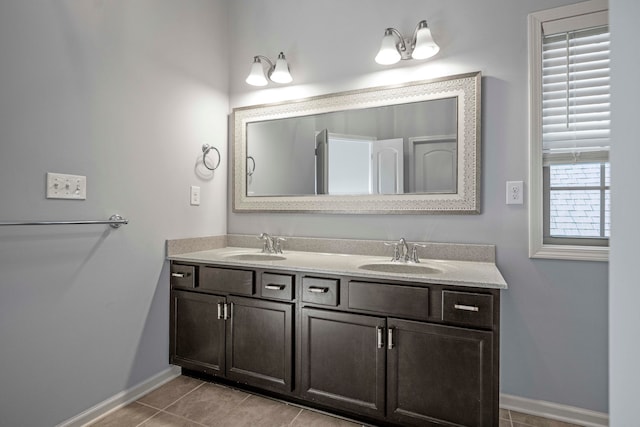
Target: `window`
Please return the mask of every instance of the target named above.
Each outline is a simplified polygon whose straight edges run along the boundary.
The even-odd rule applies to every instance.
[[[544,189],[544,243],[559,244],[588,245],[607,246],[610,231],[609,164],[604,162],[594,163],[554,164],[545,167],[543,171]]]
[[[609,172],[610,122],[609,78],[609,38],[607,0],[592,0],[586,2],[535,13],[529,16],[530,91],[530,210],[529,237],[530,257],[607,261],[610,224]]]

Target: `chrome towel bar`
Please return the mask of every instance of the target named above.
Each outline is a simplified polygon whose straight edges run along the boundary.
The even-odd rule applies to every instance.
[[[0,226],[12,226],[35,225],[59,225],[82,224],[105,224],[109,225],[113,228],[118,228],[122,225],[128,224],[128,220],[117,214],[113,214],[115,215],[110,216],[108,220],[92,220],[58,221],[26,221],[4,222],[0,222]]]

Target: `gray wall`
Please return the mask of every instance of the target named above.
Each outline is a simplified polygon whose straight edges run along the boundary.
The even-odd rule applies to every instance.
[[[640,345],[637,332],[640,328],[640,311],[637,304],[640,299],[640,288],[638,280],[638,243],[640,239],[640,229],[638,225],[638,213],[640,209],[640,193],[637,188],[637,161],[640,157],[640,146],[637,135],[638,101],[640,97],[640,82],[638,75],[640,60],[636,44],[629,42],[637,39],[638,30],[637,24],[640,19],[640,4],[635,0],[611,0],[612,50],[612,134],[613,140],[611,156],[612,170],[612,240],[610,282],[610,404],[610,426],[615,427],[637,425],[638,385],[640,381],[640,370],[637,365],[640,358]]]
[[[168,238],[224,234],[226,227],[226,162],[210,177],[195,167],[202,143],[209,142],[220,148],[226,158],[226,115],[228,110],[227,27],[226,2],[213,0],[174,0],[44,1],[2,0],[0,8],[0,221],[35,219],[103,219],[117,211],[129,219],[130,224],[113,231],[105,226],[0,227],[0,424],[4,426],[50,426],[62,422],[168,368],[169,294],[164,242]],[[87,201],[45,200],[45,175],[47,171],[87,175]],[[189,185],[202,187],[202,205],[189,207]]]
[[[501,348],[501,392],[604,412],[608,409],[608,263],[535,260],[527,258],[527,206],[505,206],[505,180],[524,180],[526,185],[528,165],[527,72],[527,14],[533,11],[577,2],[573,0],[482,0],[407,0],[392,2],[381,0],[327,0],[320,2],[289,0],[235,0],[231,8],[233,43],[230,67],[231,107],[271,102],[364,87],[477,71],[483,72],[482,167],[483,214],[476,216],[398,216],[270,214],[234,214],[229,203],[228,229],[229,233],[257,233],[267,231],[273,234],[328,237],[425,240],[439,242],[491,243],[497,245],[497,263],[511,288],[503,293]],[[404,34],[410,34],[420,19],[427,19],[442,51],[431,61],[405,63],[390,67],[380,66],[373,61],[386,27],[394,26]],[[244,84],[253,56],[259,54],[274,57],[283,50],[290,62],[294,83],[291,87],[256,89]]]
[[[104,218],[117,211],[132,221],[115,232],[100,226],[0,228],[0,415],[10,425],[39,426],[59,423],[167,368],[168,328],[168,278],[163,239],[222,234],[228,217],[229,233],[270,233],[306,236],[429,240],[447,242],[496,243],[499,266],[511,288],[503,293],[502,392],[607,412],[607,263],[528,260],[527,254],[527,206],[504,206],[504,181],[526,179],[527,137],[526,15],[531,11],[576,2],[571,0],[506,1],[364,0],[309,2],[290,0],[138,0],[33,2],[8,0],[0,4],[0,221],[20,219]],[[478,216],[382,216],[233,214],[226,202],[226,116],[230,93],[232,107],[479,70],[483,72],[483,213]],[[635,247],[624,237],[637,235],[631,208],[627,214],[614,208],[613,248],[611,308],[611,330],[627,331],[639,321],[625,305],[637,300],[633,273]],[[393,25],[408,35],[422,17],[428,19],[443,50],[434,60],[384,67],[373,62],[384,28]],[[638,357],[638,347],[621,334],[612,337],[612,402],[612,420],[622,426],[635,422],[631,399],[639,378],[631,374]],[[257,90],[244,84],[253,54],[275,57],[281,49],[288,55],[295,85]],[[87,175],[89,196],[85,202],[45,200],[44,175],[48,171]],[[633,176],[632,163],[622,167],[625,158],[638,158],[636,145],[629,144],[612,153],[615,204],[616,194],[625,192],[625,204],[637,205],[637,191],[618,176]],[[635,0],[612,0],[614,25],[620,25],[620,34],[635,34],[638,10]],[[223,152],[222,166],[212,175],[197,165],[201,143],[212,143]],[[627,115],[614,126],[614,135],[632,135],[634,118]],[[188,186],[202,186],[202,206],[188,205]],[[623,109],[633,112],[634,92],[616,94]],[[613,80],[634,82],[633,65]]]

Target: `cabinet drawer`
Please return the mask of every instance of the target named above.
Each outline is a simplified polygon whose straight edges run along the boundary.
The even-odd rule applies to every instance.
[[[339,282],[337,279],[328,279],[320,278],[304,277],[302,280],[302,301],[310,303],[325,305],[338,306]]]
[[[273,298],[283,300],[293,300],[293,276],[280,274],[266,273],[262,273],[261,295],[262,297]]]
[[[348,307],[352,309],[371,311],[382,313],[391,316],[408,317],[418,319],[428,319],[429,313],[429,288],[424,288],[365,282],[350,281],[348,292],[349,298]]]
[[[202,267],[200,274],[199,289],[229,293],[241,295],[254,295],[254,272],[250,271],[212,267]]]
[[[469,293],[452,291],[442,291],[443,308],[442,313],[442,320],[446,322],[484,328],[491,328],[493,321],[493,295]]]
[[[170,269],[170,282],[171,286],[177,287],[190,288],[195,288],[195,275],[196,267],[188,265],[174,264],[172,262]]]

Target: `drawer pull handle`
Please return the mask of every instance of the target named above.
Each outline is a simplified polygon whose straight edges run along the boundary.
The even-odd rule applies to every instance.
[[[217,319],[221,320],[222,318],[222,304],[224,303],[219,302],[217,305]]]
[[[171,277],[179,278],[183,278],[185,277],[185,273],[181,273],[173,272],[171,273]]]
[[[224,320],[228,320],[230,318],[229,316],[229,312],[228,305],[230,304],[224,303],[223,308],[223,318]]]
[[[455,304],[454,307],[454,309],[466,311],[477,312],[479,311],[479,307],[475,306],[465,305],[459,304]]]
[[[308,289],[309,292],[316,293],[327,293],[329,290],[329,288],[325,287],[320,287],[310,286]]]
[[[387,341],[388,343],[387,348],[388,350],[392,350],[394,348],[393,337],[393,328],[388,328],[388,337]]]
[[[266,286],[265,284],[265,289],[272,290],[284,290],[286,286],[285,285],[271,284],[267,284]]]
[[[377,330],[377,348],[384,348],[383,327],[378,327]]]

